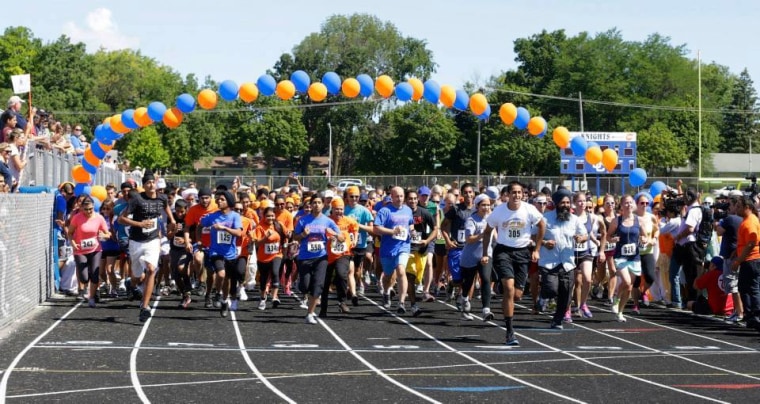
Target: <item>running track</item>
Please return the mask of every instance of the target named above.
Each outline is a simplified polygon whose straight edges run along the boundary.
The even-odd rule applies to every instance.
[[[424,315],[399,317],[380,308],[378,295],[369,293],[350,314],[339,314],[332,298],[329,316],[317,325],[304,324],[305,310],[299,308],[295,298],[285,298],[279,309],[256,310],[257,300],[242,302],[240,311],[223,320],[216,310],[205,310],[197,299],[189,311],[177,309],[179,297],[173,296],[153,302],[153,316],[147,323],[139,323],[137,303],[123,300],[107,302],[94,309],[68,299],[47,303],[0,339],[0,401],[12,403],[81,402],[165,403],[256,402],[336,403],[341,402],[488,402],[543,403],[566,402],[754,402],[760,395],[760,336],[755,331],[724,324],[716,320],[658,308],[645,309],[640,317],[628,316],[628,323],[616,323],[605,306],[594,306],[594,319],[578,319],[560,331],[548,329],[549,316],[531,315],[526,307],[518,308],[515,321],[520,347],[506,347],[499,300],[493,301],[496,322],[463,321],[453,307],[441,301],[423,304]],[[479,314],[479,301],[473,302],[473,314]]]

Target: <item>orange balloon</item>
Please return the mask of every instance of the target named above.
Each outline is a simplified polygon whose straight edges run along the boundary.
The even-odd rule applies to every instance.
[[[377,78],[375,83],[375,87],[378,93],[384,98],[389,98],[393,94],[395,85],[394,81],[387,75],[382,75]]]
[[[553,134],[553,140],[557,146],[563,149],[569,147],[570,143],[570,135],[568,129],[565,127],[561,126],[554,129]]]
[[[617,152],[613,149],[607,148],[602,153],[602,157],[601,161],[603,165],[608,171],[612,171],[616,168],[618,161],[618,156]]]
[[[108,152],[112,149],[115,142],[111,144],[106,144],[98,142],[99,145],[103,151]]]
[[[488,100],[484,95],[480,93],[476,93],[471,96],[469,100],[469,106],[471,110],[474,115],[479,116],[486,112],[488,105]]]
[[[247,103],[254,102],[258,98],[259,92],[258,88],[255,83],[247,82],[241,85],[239,89],[239,95],[242,100]]]
[[[153,123],[153,121],[148,114],[147,108],[144,107],[140,107],[135,110],[133,119],[138,126],[143,127],[148,126]]]
[[[103,124],[107,124],[106,123],[110,125],[111,117],[109,117],[111,116],[107,117],[103,120]]]
[[[182,122],[183,118],[183,114],[178,108],[174,107],[166,110],[163,116],[162,120],[164,124],[168,127],[172,129],[177,128]]]
[[[83,159],[91,165],[96,168],[100,166],[100,159],[99,159],[93,154],[92,150],[89,146],[85,151],[83,158]]]
[[[110,121],[111,128],[117,133],[121,134],[125,134],[129,132],[131,130],[128,128],[122,123],[121,118],[121,114],[117,114],[112,117]]]
[[[542,133],[546,128],[547,124],[545,120],[541,117],[534,117],[529,120],[528,127],[528,131],[531,135],[536,136]]]
[[[424,86],[423,82],[419,79],[415,78],[410,78],[406,81],[411,85],[412,85],[413,91],[412,100],[417,101],[421,99],[423,95],[424,91]]]
[[[456,90],[452,86],[448,85],[441,86],[440,99],[441,103],[448,108],[451,108],[456,98]]]
[[[215,108],[217,104],[218,100],[217,94],[213,90],[209,89],[204,89],[199,92],[197,99],[198,99],[198,104],[204,109],[209,110]]]
[[[295,86],[290,80],[282,80],[277,84],[276,89],[276,93],[279,98],[283,100],[290,100],[294,96],[296,91]]]
[[[585,157],[586,161],[592,166],[598,164],[602,161],[603,154],[601,148],[597,146],[592,146],[594,147],[590,147],[586,150]]]
[[[501,106],[499,111],[499,115],[503,123],[507,125],[511,125],[516,118],[517,114],[517,109],[515,105],[511,103],[506,103]]]
[[[354,98],[359,95],[361,86],[357,79],[353,78],[348,78],[343,81],[341,89],[344,95],[349,98]]]
[[[72,177],[76,183],[88,183],[91,181],[91,177],[89,173],[88,173],[81,164],[73,167],[71,171]]]
[[[96,198],[102,202],[106,200],[108,196],[108,195],[107,191],[105,187],[101,185],[95,185],[91,187],[91,191],[90,195],[94,198]]]
[[[316,82],[311,84],[308,90],[308,94],[311,100],[317,102],[321,102],[326,98],[327,94],[327,89],[325,85],[319,82]]]

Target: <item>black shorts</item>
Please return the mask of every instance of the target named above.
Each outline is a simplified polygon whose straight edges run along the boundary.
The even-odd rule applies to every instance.
[[[531,253],[529,247],[519,248],[513,248],[501,244],[497,244],[493,251],[493,267],[499,279],[514,279],[514,285],[516,289],[524,289],[527,280],[529,265],[531,261]]]
[[[441,257],[447,255],[447,251],[446,246],[445,244],[435,244],[434,250],[434,254]]]
[[[121,251],[119,250],[103,250],[101,256],[102,258],[115,257],[119,257],[121,253]]]
[[[576,269],[580,269],[578,268],[582,262],[588,261],[590,262],[594,260],[594,256],[593,256],[587,251],[578,251],[574,253],[576,266]]]

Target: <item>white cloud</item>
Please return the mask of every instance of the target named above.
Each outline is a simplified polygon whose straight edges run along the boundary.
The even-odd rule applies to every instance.
[[[102,47],[108,50],[114,50],[128,48],[137,49],[139,45],[139,38],[126,35],[120,32],[118,26],[113,20],[111,10],[104,8],[99,8],[88,13],[86,19],[86,27],[82,27],[71,21],[66,23],[63,28],[64,34],[70,37],[72,43],[82,42],[86,44],[89,51],[93,52]]]

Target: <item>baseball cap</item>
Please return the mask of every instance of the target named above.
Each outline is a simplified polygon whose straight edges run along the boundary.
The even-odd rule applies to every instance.
[[[703,204],[707,204],[712,205],[714,203],[714,199],[711,197],[707,197],[703,199]]]
[[[367,201],[369,198],[367,193],[362,193],[361,195],[360,193],[359,201],[364,202],[362,201]]]
[[[489,186],[486,190],[485,194],[489,197],[489,199],[495,200],[499,199],[499,191],[498,187],[494,186]]]
[[[421,195],[425,195],[429,196],[431,193],[431,189],[426,186],[421,186],[418,190],[418,195],[423,196]]]
[[[8,101],[8,105],[9,107],[17,103],[24,103],[26,102],[19,97],[20,96],[15,95],[13,96],[11,96]]]
[[[710,260],[711,264],[715,265],[716,268],[722,270],[724,265],[724,260],[722,256],[715,256]]]
[[[127,181],[122,183],[120,189],[122,189],[122,190],[126,188],[130,189],[134,189],[134,184],[131,182]]]
[[[385,196],[382,201],[383,204],[390,203],[392,202],[392,200],[390,196]]]
[[[328,189],[323,192],[323,196],[325,199],[328,198],[332,198],[335,196],[333,191]]]
[[[164,178],[160,178],[156,181],[156,185],[157,189],[165,189],[167,186],[166,182]]]

